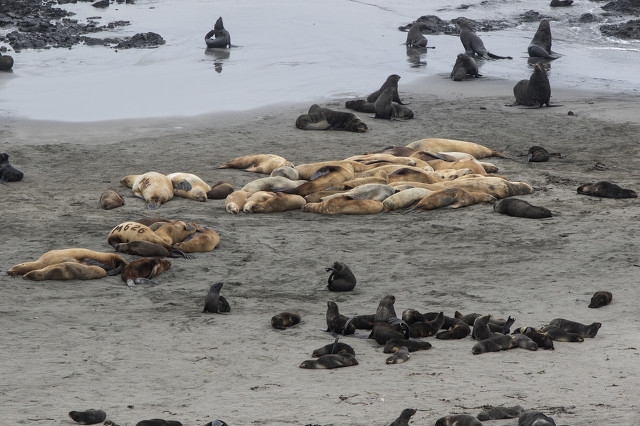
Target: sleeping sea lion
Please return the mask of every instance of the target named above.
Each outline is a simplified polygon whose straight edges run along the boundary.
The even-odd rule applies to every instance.
[[[328,354],[335,354],[348,353],[355,356],[355,352],[353,348],[349,345],[345,343],[338,342],[339,336],[336,336],[335,341],[313,351],[312,354],[313,357],[319,357]]]
[[[339,262],[335,262],[331,267],[325,268],[326,271],[331,273],[328,278],[328,283],[327,288],[331,291],[352,291],[356,284],[356,279],[350,268],[345,263]]]
[[[386,212],[408,207],[414,204],[434,191],[424,188],[407,188],[399,191],[383,200],[383,210]]]
[[[9,162],[9,155],[3,151],[0,155],[0,182],[15,182],[19,181],[23,178],[24,174],[20,171],[12,166]],[[6,56],[1,57],[5,58]]]
[[[467,55],[471,55],[475,54],[481,57],[489,57],[493,59],[514,59],[509,56],[499,56],[492,53],[487,50],[479,36],[475,33],[471,27],[471,23],[465,18],[461,17],[452,20],[451,22],[458,25],[460,29],[460,39]]]
[[[390,426],[409,426],[409,422],[411,417],[416,413],[416,409],[408,408],[402,411],[399,417],[390,424]]]
[[[300,368],[311,369],[331,369],[352,366],[359,365],[354,355],[347,353],[341,353],[339,354],[331,354],[323,355],[316,359],[308,360],[303,361],[300,365]]]
[[[307,114],[303,114],[298,117],[295,124],[297,128],[304,130],[341,130],[355,132],[366,132],[368,129],[367,125],[354,114],[349,112],[335,111],[328,108],[323,108],[314,103],[310,108]]]
[[[106,413],[102,410],[92,409],[81,411],[70,411],[68,414],[71,419],[78,423],[86,425],[101,423],[106,419]]]
[[[252,203],[251,208],[251,213],[265,213],[282,212],[294,210],[299,210],[308,202],[300,195],[280,192],[273,194],[275,195],[264,200],[264,201]],[[249,199],[247,203],[249,205]]]
[[[271,176],[267,177],[255,179],[249,182],[242,187],[241,190],[253,193],[260,191],[267,191],[276,192],[290,190],[295,188],[307,182],[307,180],[292,180],[286,177],[280,176]]]
[[[596,336],[602,324],[598,321],[588,325],[584,324],[574,321],[561,318],[556,318],[549,322],[549,325],[559,327],[571,333],[575,333],[584,338],[592,338]]]
[[[446,340],[455,339],[461,339],[467,337],[471,332],[471,327],[466,323],[462,320],[457,318],[447,318],[450,320],[445,319],[445,324],[442,326],[447,330],[437,333],[435,337],[438,339]]]
[[[624,189],[613,183],[605,181],[598,181],[600,182],[583,184],[576,189],[578,194],[607,198],[613,198],[617,199],[624,198],[637,198],[637,194],[635,191],[628,189]]]
[[[151,225],[149,227],[155,234],[157,236],[164,240],[169,246],[173,246],[183,241],[197,232],[198,228],[197,224],[191,222],[187,223],[179,220],[166,223],[159,222]]]
[[[396,364],[403,363],[410,359],[410,354],[408,348],[405,346],[399,346],[393,354],[386,359],[386,364]]]
[[[497,352],[514,348],[519,347],[516,341],[512,335],[495,334],[495,335],[479,341],[472,347],[472,353],[475,355],[490,352]]]
[[[135,196],[142,198],[147,202],[147,209],[153,210],[157,209],[163,204],[172,199],[174,195],[173,185],[170,179],[166,176],[160,173],[151,171],[137,176],[133,182],[132,189]]]
[[[426,341],[415,339],[407,339],[403,338],[392,338],[387,341],[384,346],[383,351],[385,353],[393,353],[401,347],[406,347],[409,352],[413,352],[421,350],[428,350],[432,348],[432,344]]]
[[[354,334],[356,329],[354,325],[350,323],[349,318],[339,313],[339,309],[337,304],[332,301],[327,301],[327,309],[325,317],[326,317],[327,331],[334,333],[339,334],[345,335]]]
[[[273,316],[271,319],[271,324],[273,328],[280,329],[284,329],[291,326],[298,324],[300,322],[301,318],[300,314],[292,312],[285,311]]]
[[[301,207],[303,211],[308,212],[332,215],[335,214],[349,214],[353,215],[366,214],[375,214],[381,212],[383,208],[382,202],[377,200],[362,200],[352,199],[348,197],[343,196],[316,203],[308,203]]]
[[[482,424],[476,417],[468,415],[463,414],[454,415],[446,416],[441,418],[436,421],[435,426],[482,426]]]
[[[521,327],[514,330],[513,334],[522,334],[530,338],[536,343],[538,347],[543,349],[554,350],[553,340],[550,336],[543,332],[532,327]]]
[[[456,187],[435,191],[424,197],[416,204],[412,207],[411,211],[433,210],[444,207],[459,208],[481,203],[491,203],[497,199],[493,196],[484,192],[474,191],[468,191]]]
[[[238,214],[243,208],[247,200],[251,196],[252,192],[241,190],[236,190],[231,193],[226,197],[225,202],[225,209],[228,213],[233,214]]]
[[[7,271],[7,274],[11,276],[23,275],[31,271],[41,269],[51,265],[55,265],[64,262],[74,261],[85,264],[99,266],[107,272],[107,275],[115,275],[121,272],[127,262],[124,258],[114,253],[104,253],[82,248],[64,249],[52,250],[43,254],[37,261],[21,263],[14,266]]]
[[[607,291],[596,291],[592,297],[588,306],[590,308],[598,308],[609,304],[612,300],[612,293]]]
[[[242,169],[246,171],[264,174],[270,174],[276,168],[284,166],[293,166],[293,163],[280,156],[273,154],[256,154],[252,155],[247,155],[235,158],[217,167],[220,169],[228,168],[237,169]]]
[[[205,298],[205,303],[203,313],[207,312],[212,313],[223,313],[231,311],[228,301],[219,293],[224,283],[220,282],[212,284]]]
[[[121,278],[130,288],[134,288],[138,284],[149,284],[156,285],[158,284],[150,279],[171,268],[171,261],[164,259],[152,258],[148,257],[134,260],[126,265],[121,274]]]
[[[103,209],[108,210],[123,206],[125,202],[121,195],[116,191],[112,189],[106,189],[101,195],[100,200],[100,204]]]
[[[329,188],[334,188],[349,180],[354,179],[354,173],[353,168],[338,166],[324,166],[316,171],[310,179],[310,180],[294,188],[283,190],[282,192],[291,193],[304,196]]]
[[[552,39],[550,25],[547,19],[540,20],[539,26],[532,40],[527,49],[529,57],[538,57],[548,59],[555,59],[559,57],[559,55],[551,51]]]
[[[513,88],[513,92],[516,100],[513,105],[521,105],[542,107],[543,105],[550,106],[550,98],[551,90],[549,80],[544,66],[540,63],[536,63],[531,77],[527,80],[520,80]]]
[[[49,280],[85,280],[102,278],[107,276],[107,272],[101,267],[77,262],[78,261],[64,261],[64,262],[53,264],[40,269],[33,270],[24,274],[23,279],[38,281]]]
[[[577,334],[569,332],[561,327],[551,325],[547,325],[543,327],[539,330],[543,332],[554,341],[567,342],[583,342],[584,338]]]
[[[202,226],[196,224],[196,232],[188,236],[181,241],[174,244],[173,249],[178,250],[183,253],[199,253],[212,251],[220,243],[220,236],[215,230]]]
[[[128,221],[130,222],[124,222],[118,225],[111,230],[107,238],[107,242],[112,246],[115,246],[116,244],[125,243],[133,241],[147,241],[152,243],[161,245],[167,248],[172,246],[173,242],[165,239],[159,236],[148,226],[138,222]],[[170,222],[162,222],[166,224]]]
[[[511,216],[516,217],[539,219],[552,217],[551,211],[544,207],[535,206],[523,200],[515,198],[505,198],[496,202],[493,207],[494,211]]]
[[[211,186],[210,190],[206,194],[208,199],[225,199],[228,195],[234,191],[233,187],[230,183],[226,182],[219,182]]]
[[[172,181],[175,196],[194,200],[204,202],[208,199],[207,193],[211,190],[211,186],[196,175],[188,173],[177,172],[166,175]]]
[[[367,96],[367,101],[373,103],[376,101],[382,92],[389,88],[395,89],[395,93],[393,94],[392,101],[401,105],[405,104],[400,100],[398,90],[398,83],[401,77],[396,74],[391,74],[387,78],[380,88],[376,91]]]
[[[507,155],[503,153],[473,142],[450,139],[436,138],[425,138],[410,143],[405,146],[418,151],[441,152],[460,152],[469,154],[478,159],[490,157],[501,157],[506,159]]]
[[[460,54],[457,55],[456,61],[450,74],[450,78],[454,81],[460,81],[465,80],[467,76],[480,77],[477,63],[474,58],[466,54]]]

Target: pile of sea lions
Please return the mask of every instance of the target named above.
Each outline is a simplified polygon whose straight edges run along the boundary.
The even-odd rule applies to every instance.
[[[88,410],[76,411],[71,411],[67,414],[71,419],[80,424],[87,425],[102,423],[106,426],[120,426],[111,420],[105,420],[107,416],[106,411],[99,409],[86,409]],[[183,426],[180,421],[160,419],[161,418],[155,418],[153,419],[143,420],[136,423],[136,426]],[[205,426],[228,426],[228,424],[222,420],[216,419],[204,425]]]

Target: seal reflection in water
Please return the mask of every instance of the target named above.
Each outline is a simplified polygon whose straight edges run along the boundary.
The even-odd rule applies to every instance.
[[[90,410],[78,411],[70,411],[68,414],[71,419],[78,423],[87,425],[99,423],[103,422],[106,418],[106,414],[103,410],[89,409]]]
[[[323,355],[316,359],[308,360],[303,361],[300,365],[300,368],[311,369],[331,369],[352,366],[358,365],[358,361],[356,360],[355,356],[349,353],[343,353],[339,354],[331,354]]]

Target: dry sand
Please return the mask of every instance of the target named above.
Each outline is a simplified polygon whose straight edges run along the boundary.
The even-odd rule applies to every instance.
[[[231,425],[267,424],[380,425],[390,424],[405,407],[417,408],[411,424],[432,425],[440,417],[455,413],[477,414],[483,405],[517,405],[546,412],[563,425],[632,425],[640,421],[638,282],[639,200],[601,199],[575,194],[579,184],[607,180],[638,191],[640,104],[638,97],[554,90],[552,101],[563,107],[535,109],[510,108],[512,82],[489,81],[483,91],[479,82],[455,83],[439,79],[433,87],[401,87],[401,94],[417,115],[408,122],[382,121],[358,114],[371,128],[366,134],[331,131],[300,131],[292,123],[310,105],[287,105],[235,114],[233,120],[214,117],[81,125],[11,121],[0,126],[0,137],[13,165],[25,172],[24,181],[0,186],[3,252],[0,270],[37,258],[47,250],[75,247],[111,252],[106,238],[111,228],[124,221],[155,215],[192,221],[214,228],[222,237],[219,247],[192,260],[174,259],[172,269],[157,277],[158,286],[129,289],[117,276],[91,281],[28,281],[3,275],[0,324],[2,330],[0,370],[2,424],[72,424],[67,412],[100,407],[120,426],[158,417],[199,426],[219,417]],[[498,215],[487,205],[410,214],[401,211],[367,216],[324,216],[298,211],[265,215],[227,214],[222,201],[199,202],[176,198],[152,213],[118,181],[124,176],[148,171],[193,173],[212,183],[225,180],[239,187],[260,175],[234,170],[218,170],[214,167],[237,156],[256,153],[277,153],[298,164],[346,157],[393,145],[404,145],[426,136],[470,140],[509,153],[514,159],[490,158],[504,176],[533,185],[536,192],[519,198],[549,208],[555,217],[541,221]],[[372,314],[385,294],[396,296],[396,313],[408,308],[454,315],[455,310],[516,317],[515,326],[540,326],[557,317],[603,324],[597,336],[582,343],[556,343],[556,351],[518,349],[472,356],[473,340],[443,341],[431,337],[432,350],[414,353],[405,364],[385,365],[386,353],[362,331],[342,339],[356,349],[359,366],[334,370],[305,370],[297,367],[317,348],[333,340],[324,329],[327,299],[336,301],[344,315]],[[353,293],[337,294],[323,290],[328,276],[324,268],[339,260],[349,265],[359,281]],[[204,297],[211,282],[224,281],[223,294],[232,306],[230,315],[202,314]],[[270,317],[284,310],[298,310],[303,322],[283,332],[270,328]],[[118,188],[127,205],[111,211],[101,210],[98,200],[103,189]],[[546,163],[527,164],[523,155],[534,144],[563,155]],[[613,292],[613,304],[599,309],[588,309],[589,298],[597,289]],[[517,424],[516,419],[484,422],[488,425]],[[340,109],[343,99],[326,105]]]

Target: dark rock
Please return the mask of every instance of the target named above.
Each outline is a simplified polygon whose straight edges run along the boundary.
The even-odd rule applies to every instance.
[[[614,0],[605,4],[601,9],[611,12],[617,12],[621,14],[640,16],[640,0]]]
[[[621,39],[640,39],[640,20],[632,20],[625,23],[620,24],[604,25],[600,26],[600,30],[603,35],[620,38]]]
[[[136,34],[128,40],[123,41],[119,43],[115,47],[119,49],[138,48],[147,48],[156,47],[160,45],[167,43],[159,34],[151,32],[141,33]]]

